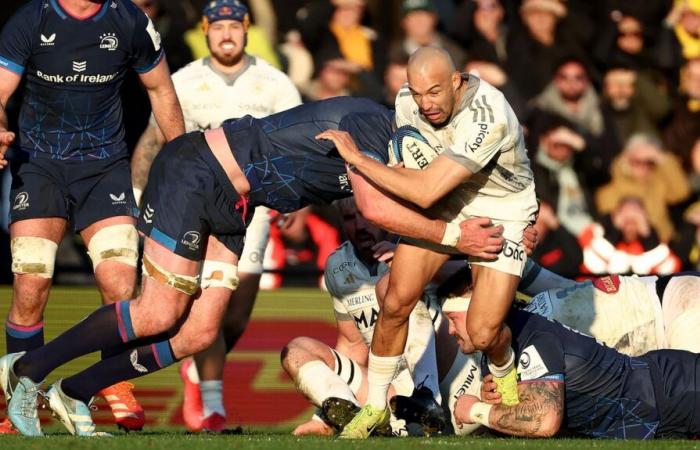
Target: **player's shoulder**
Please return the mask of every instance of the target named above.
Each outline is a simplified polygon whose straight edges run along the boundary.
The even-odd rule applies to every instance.
[[[18,8],[7,23],[7,25],[23,26],[38,27],[42,21],[41,18],[47,13],[49,4],[48,5],[48,0],[31,0]]]
[[[357,259],[352,244],[348,241],[344,241],[327,259],[325,270],[326,272],[335,273],[351,264],[355,264]]]
[[[172,74],[172,78],[174,82],[178,81],[183,82],[190,80],[194,78],[200,78],[206,75],[207,71],[209,72],[206,65],[206,57],[200,58],[190,62],[176,71]]]
[[[275,80],[292,82],[287,75],[264,59],[260,57],[252,55],[248,55],[251,61],[249,69],[254,76],[259,77],[266,77]]]
[[[466,126],[483,123],[497,123],[509,120],[503,108],[505,98],[502,92],[487,82],[473,75],[463,75],[463,78],[467,84],[462,102],[458,113],[455,117],[459,125]]]

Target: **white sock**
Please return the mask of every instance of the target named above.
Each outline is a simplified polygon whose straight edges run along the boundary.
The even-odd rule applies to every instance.
[[[387,394],[389,386],[399,371],[403,355],[383,357],[375,355],[370,349],[368,365],[368,381],[369,385],[366,403],[378,409],[384,409],[387,405]]]
[[[299,391],[307,397],[315,406],[320,407],[325,399],[332,397],[338,397],[352,402],[358,406],[358,402],[348,384],[322,361],[315,360],[306,363],[300,367],[295,381]]]
[[[435,345],[435,333],[429,311],[423,302],[419,300],[409,318],[409,327],[405,352],[406,361],[416,387],[422,385],[430,389],[437,403],[441,405],[441,397],[437,369],[437,365]]]
[[[192,360],[192,362],[188,368],[186,374],[189,380],[193,383],[198,384],[200,381],[196,364],[194,360]]]
[[[514,353],[511,347],[508,347],[508,354],[507,361],[504,365],[498,366],[494,364],[489,360],[488,365],[489,370],[494,377],[502,377],[506,375],[514,366]]]
[[[213,413],[217,413],[225,417],[226,413],[223,404],[223,380],[207,380],[200,382],[200,390],[203,403],[203,415],[205,418],[209,416]]]

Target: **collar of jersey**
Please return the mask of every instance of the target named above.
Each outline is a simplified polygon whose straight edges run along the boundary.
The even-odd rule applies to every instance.
[[[72,15],[61,7],[57,0],[50,0],[50,3],[55,12],[58,14],[61,19],[71,18],[75,20],[80,21],[91,20],[95,22],[99,20],[104,16],[107,11],[112,0],[105,0],[101,8],[94,14],[83,18],[79,18]]]

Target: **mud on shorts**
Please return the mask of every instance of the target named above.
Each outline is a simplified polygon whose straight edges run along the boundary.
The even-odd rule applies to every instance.
[[[209,236],[213,236],[239,257],[244,245],[246,229],[242,207],[235,206],[241,199],[231,184],[224,185],[217,180],[226,178],[220,166],[214,167],[207,164],[199,152],[209,151],[202,133],[195,132],[186,134],[167,144],[159,153],[152,166],[143,199],[143,209],[137,223],[138,230],[179,256],[196,261],[203,260]]]
[[[10,218],[12,223],[23,220],[40,218],[59,217],[71,221],[75,230],[79,231],[100,220],[118,216],[137,216],[137,211],[131,183],[131,176],[128,155],[119,156],[98,160],[57,160],[46,158],[31,158],[25,153],[21,153],[10,165],[12,177]]]

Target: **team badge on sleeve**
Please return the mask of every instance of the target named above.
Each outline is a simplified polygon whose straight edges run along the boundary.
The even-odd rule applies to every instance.
[[[520,355],[517,366],[517,370],[521,381],[526,381],[540,378],[548,373],[548,369],[534,345],[530,345],[523,350]]]

